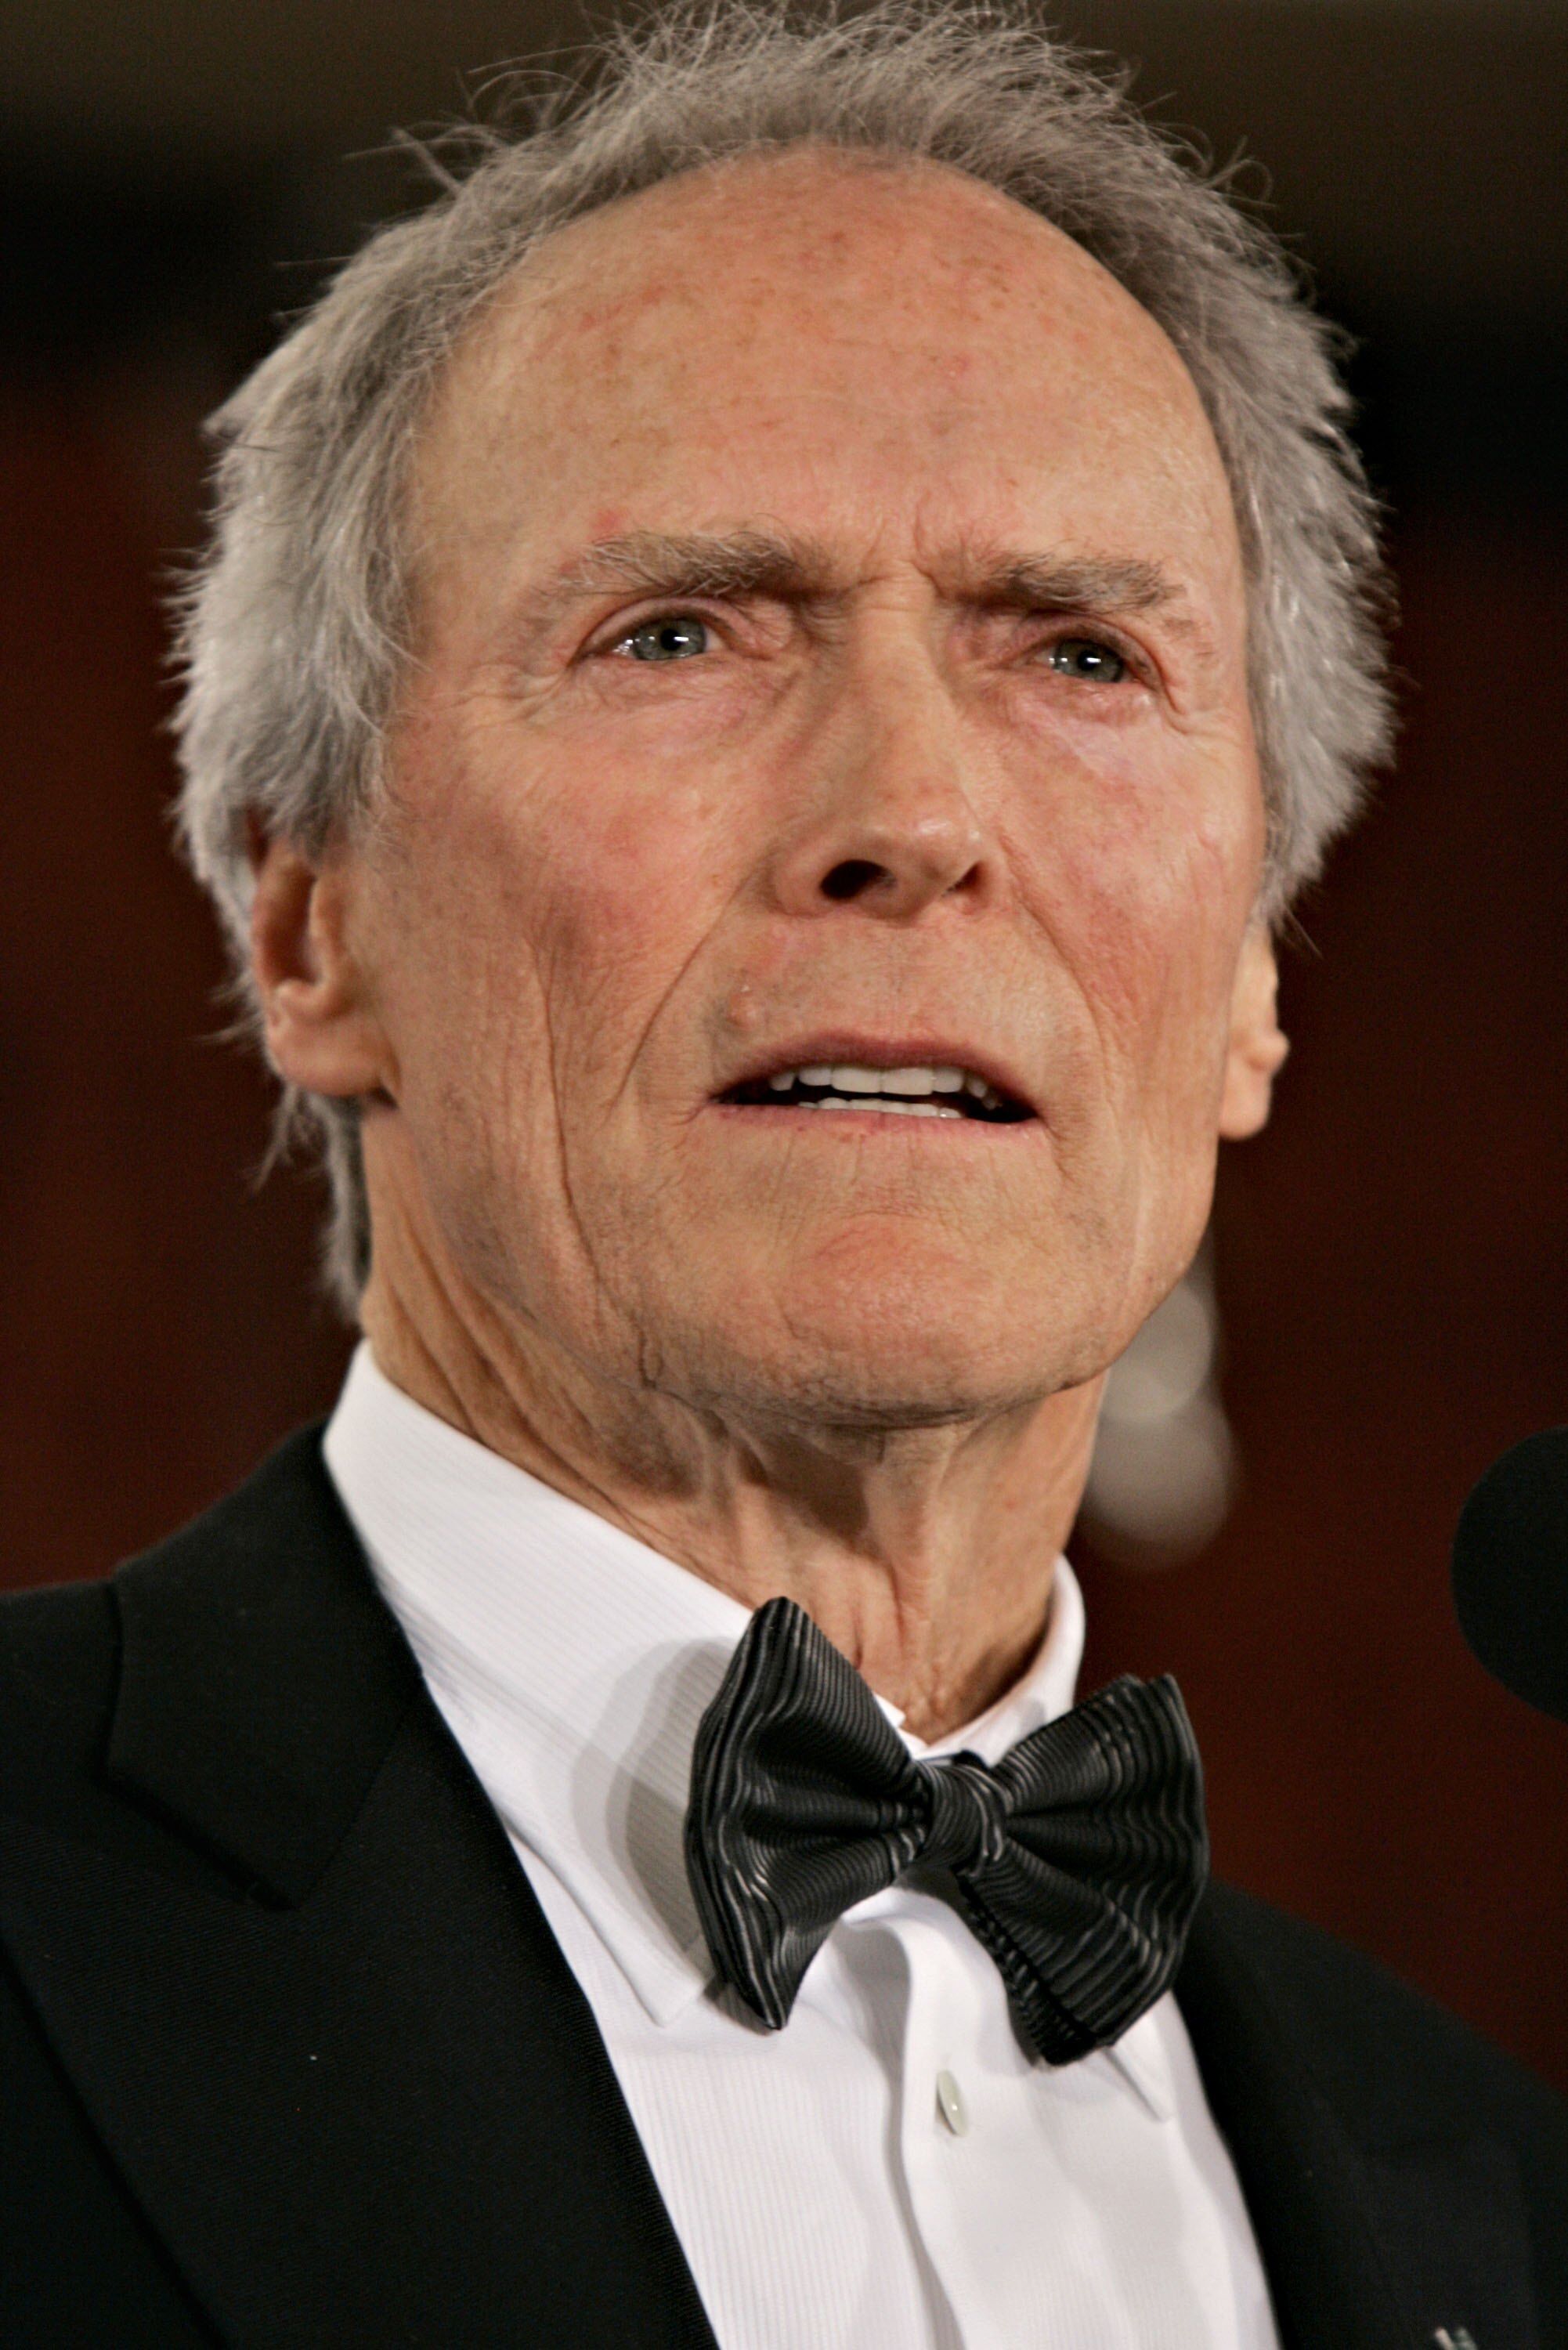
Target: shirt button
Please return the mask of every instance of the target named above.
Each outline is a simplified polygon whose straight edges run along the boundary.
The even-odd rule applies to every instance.
[[[936,2097],[940,2115],[954,2136],[961,2137],[968,2134],[970,2127],[968,2110],[958,2081],[950,2071],[945,2068],[938,2072],[936,2078]]]

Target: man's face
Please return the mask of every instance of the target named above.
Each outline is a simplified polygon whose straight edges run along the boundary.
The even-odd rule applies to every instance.
[[[1264,824],[1245,691],[1243,578],[1227,482],[1192,383],[1149,317],[1071,242],[1007,200],[950,173],[799,152],[671,182],[555,237],[471,337],[445,382],[422,452],[417,505],[420,663],[393,736],[389,820],[354,852],[352,944],[385,1048],[386,1107],[366,1122],[378,1217],[397,1194],[504,1322],[616,1381],[648,1384],[721,1413],[909,1425],[1022,1404],[1099,1371],[1179,1273],[1206,1218],[1238,961],[1259,880]],[[900,1075],[913,1114],[822,1099],[827,1071]]]

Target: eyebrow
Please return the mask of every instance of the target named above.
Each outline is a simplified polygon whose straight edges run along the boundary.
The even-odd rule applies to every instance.
[[[974,566],[963,577],[964,598],[980,605],[1040,609],[1141,612],[1165,609],[1181,601],[1181,592],[1160,566],[1146,560],[1100,557],[1023,556],[1001,556],[987,567]]]
[[[831,567],[821,551],[800,540],[752,530],[721,535],[664,533],[639,530],[594,541],[525,599],[521,616],[525,625],[545,629],[584,598],[618,589],[656,596],[716,597],[768,593],[792,601],[824,593]]]
[[[816,542],[789,535],[747,530],[726,534],[670,534],[637,530],[592,542],[525,600],[521,618],[529,628],[545,630],[584,598],[617,589],[672,598],[762,595],[790,602],[820,601],[844,590],[842,569]],[[1075,612],[1106,617],[1159,610],[1180,632],[1202,634],[1181,589],[1158,565],[1143,559],[1018,554],[970,548],[950,566],[945,588],[953,599],[983,608]]]

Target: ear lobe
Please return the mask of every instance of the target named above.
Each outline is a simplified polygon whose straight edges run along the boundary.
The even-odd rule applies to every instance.
[[[390,1059],[383,1032],[367,1008],[361,974],[345,940],[349,879],[344,860],[331,858],[315,866],[286,840],[275,838],[251,841],[254,889],[251,918],[252,968],[261,1005],[267,1052],[281,1078],[307,1091],[339,1097],[363,1097],[386,1088]]]
[[[1244,939],[1232,996],[1231,1026],[1219,1122],[1220,1136],[1229,1139],[1246,1139],[1262,1129],[1270,1112],[1273,1080],[1288,1054],[1289,1045],[1277,1021],[1278,971],[1271,939],[1262,924],[1254,924]]]

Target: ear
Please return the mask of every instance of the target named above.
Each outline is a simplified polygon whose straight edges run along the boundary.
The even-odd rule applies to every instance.
[[[1231,1027],[1219,1123],[1220,1136],[1229,1139],[1246,1139],[1262,1129],[1270,1113],[1272,1083],[1289,1051],[1288,1041],[1279,1027],[1276,1012],[1278,980],[1277,965],[1268,931],[1262,923],[1253,923],[1243,942],[1232,993]]]
[[[254,835],[250,846],[255,883],[251,919],[251,956],[269,1056],[284,1081],[317,1094],[348,1098],[394,1092],[395,1069],[388,1040],[369,1005],[363,977],[348,947],[347,932],[354,880],[354,861],[347,852],[331,853],[315,865],[285,839]]]

